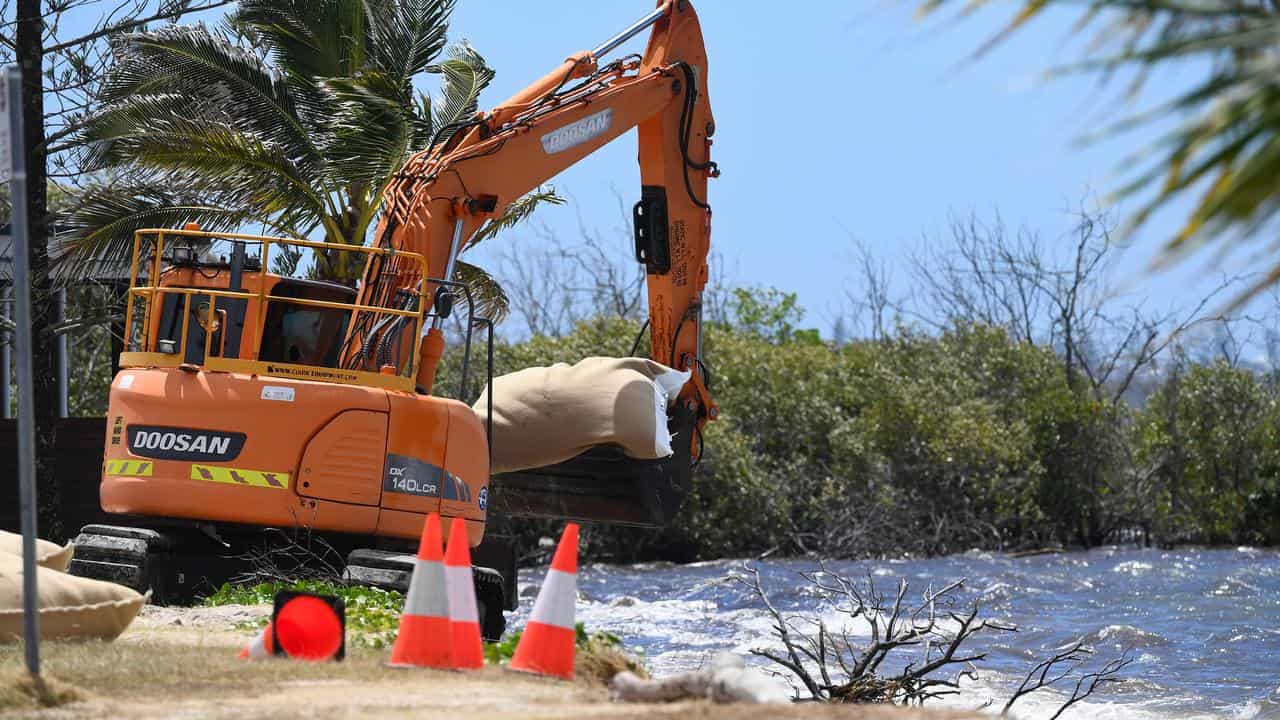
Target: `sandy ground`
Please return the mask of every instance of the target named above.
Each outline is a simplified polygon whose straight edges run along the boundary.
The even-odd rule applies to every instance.
[[[235,626],[269,615],[269,606],[229,606],[214,608],[147,608],[116,643],[48,643],[44,646],[46,674],[78,687],[84,699],[61,707],[41,710],[18,709],[11,703],[5,711],[4,685],[11,687],[21,668],[21,653],[12,646],[0,646],[0,716],[30,718],[78,718],[119,717],[142,720],[152,718],[278,718],[433,717],[456,719],[487,718],[618,718],[626,717],[719,718],[955,718],[961,715],[877,707],[794,705],[746,706],[687,702],[658,705],[631,705],[610,702],[607,689],[587,681],[567,682],[535,677],[492,666],[471,674],[385,668],[386,650],[354,649],[344,663],[310,664],[279,660],[256,663],[240,661],[235,656],[254,633]]]

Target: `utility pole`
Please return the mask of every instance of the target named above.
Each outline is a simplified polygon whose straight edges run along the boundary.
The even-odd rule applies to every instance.
[[[55,427],[57,423],[57,372],[52,328],[53,312],[48,251],[47,166],[44,119],[45,3],[40,0],[16,0],[15,58],[21,70],[21,92],[22,136],[15,140],[14,152],[23,154],[26,174],[25,192],[12,194],[13,206],[24,204],[26,223],[26,273],[15,277],[15,297],[19,285],[28,286],[32,302],[30,319],[33,408],[35,424],[35,466],[45,504],[37,509],[43,533],[53,539],[63,540],[67,534],[59,516],[60,489],[54,467]],[[18,260],[15,253],[15,271]]]
[[[25,661],[29,673],[36,678],[40,675],[37,570],[35,551],[37,519],[36,508],[34,411],[32,365],[32,338],[30,276],[28,249],[26,191],[27,182],[22,110],[22,73],[17,66],[5,68],[3,93],[7,117],[0,145],[8,150],[9,160],[0,170],[8,175],[12,198],[11,238],[13,253],[15,342],[17,359],[18,419],[17,445],[21,527],[23,536],[23,608]]]

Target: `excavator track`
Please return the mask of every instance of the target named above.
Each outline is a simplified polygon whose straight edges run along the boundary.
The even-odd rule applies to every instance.
[[[357,549],[347,557],[346,579],[354,583],[407,593],[414,568],[416,559],[414,555],[369,549]],[[473,565],[472,569],[482,636],[486,641],[495,642],[501,638],[506,626],[506,620],[502,611],[507,604],[503,575],[495,569]]]
[[[74,540],[76,550],[68,570],[74,575],[107,581],[127,586],[139,592],[153,591],[153,600],[159,601],[164,596],[163,587],[157,588],[154,579],[171,544],[169,539],[157,531],[131,527],[100,525],[87,525]]]
[[[198,534],[125,526],[87,525],[75,539],[76,551],[69,569],[72,574],[121,584],[143,593],[151,591],[153,603],[163,605],[191,603],[248,570],[244,560],[229,554],[227,549]],[[348,556],[344,575],[347,582],[407,593],[416,557],[407,553],[370,549],[355,549]],[[473,572],[482,636],[492,642],[499,640],[507,625],[503,609],[514,609],[514,579],[507,581],[499,570],[473,565]]]
[[[76,548],[69,570],[71,574],[121,584],[143,593],[152,592],[151,602],[161,605],[189,604],[215,591],[223,583],[233,578],[241,570],[241,561],[228,556],[224,547],[197,533],[136,527],[95,524],[84,526],[74,541]]]

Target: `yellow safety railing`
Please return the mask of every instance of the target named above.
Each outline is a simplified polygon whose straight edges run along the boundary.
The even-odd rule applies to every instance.
[[[214,371],[245,372],[320,381],[354,383],[410,391],[414,389],[413,370],[418,367],[420,349],[416,341],[411,343],[409,362],[403,364],[392,374],[277,362],[261,362],[259,358],[269,303],[284,303],[310,307],[351,311],[353,321],[358,313],[409,318],[413,324],[412,338],[420,337],[429,305],[420,285],[415,311],[332,301],[268,295],[265,282],[257,281],[255,290],[225,290],[196,287],[160,287],[166,242],[182,239],[244,242],[261,246],[259,272],[266,275],[273,246],[286,246],[403,258],[418,266],[421,277],[427,277],[426,261],[419,253],[289,238],[181,229],[146,229],[135,232],[130,271],[130,287],[127,299],[125,351],[120,358],[121,367],[177,367],[186,365],[187,340],[192,296],[209,299],[201,367]],[[212,355],[213,326],[218,317],[217,303],[219,298],[256,301],[256,329],[251,359],[229,358]],[[176,353],[160,352],[152,346],[152,314],[162,297],[168,294],[184,296],[180,342]],[[139,299],[145,300],[142,318],[142,348],[137,350],[134,335],[135,302]],[[151,254],[147,285],[140,284],[138,275],[142,260],[144,240],[149,238]]]

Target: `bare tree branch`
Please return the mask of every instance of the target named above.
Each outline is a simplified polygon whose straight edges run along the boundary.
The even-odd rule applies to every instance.
[[[56,53],[84,45],[111,35],[136,29],[151,22],[175,19],[183,15],[213,9],[231,4],[236,0],[213,0],[203,3],[194,3],[186,0],[177,3],[164,5],[161,10],[145,16],[137,16],[114,23],[100,23],[95,30],[71,40],[55,44],[46,48],[46,53]]]

